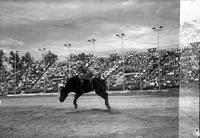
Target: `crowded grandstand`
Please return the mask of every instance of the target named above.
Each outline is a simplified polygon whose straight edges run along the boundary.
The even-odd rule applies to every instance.
[[[43,93],[57,92],[58,85],[64,84],[69,77],[79,74],[77,70],[78,65],[83,65],[91,71],[95,77],[99,77],[106,80],[108,89],[110,91],[116,91],[123,90],[123,82],[126,91],[153,89],[161,89],[174,88],[178,87],[182,84],[189,87],[190,84],[194,84],[198,82],[198,52],[192,45],[194,44],[190,44],[182,46],[179,48],[165,49],[161,49],[159,54],[157,48],[151,48],[144,51],[128,51],[126,55],[115,54],[111,54],[107,57],[99,57],[84,53],[78,54],[71,54],[63,61],[58,60],[58,56],[49,51],[45,56],[44,54],[41,60],[34,60],[28,52],[23,57],[19,57],[18,53],[11,51],[9,57],[5,56],[4,51],[0,50],[0,59],[1,60],[0,67],[1,68],[0,75],[0,95],[29,93]],[[199,48],[199,43],[195,43],[196,44]],[[122,71],[124,66],[124,72]]]

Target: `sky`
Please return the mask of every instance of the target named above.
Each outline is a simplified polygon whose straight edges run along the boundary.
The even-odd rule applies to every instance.
[[[180,10],[180,42],[181,46],[188,46],[188,43],[195,42],[199,42],[200,38],[200,4],[200,0],[183,0],[181,1]]]
[[[157,33],[151,29],[154,27],[164,26],[164,29],[160,31],[160,47],[173,47],[178,46],[179,42],[180,14],[180,0],[0,0],[0,48],[7,52],[11,50],[18,50],[20,54],[24,54],[26,52],[30,52],[33,57],[37,58],[41,57],[42,51],[37,50],[40,48],[45,48],[52,51],[60,57],[64,57],[70,53],[76,53],[87,52],[92,53],[92,43],[88,43],[88,39],[95,39],[95,55],[105,55],[111,52],[121,52],[121,39],[117,38],[116,34],[125,33],[124,42],[124,46],[125,50],[132,50],[145,49],[155,47],[157,47]],[[72,44],[71,48],[64,47],[64,44],[68,44]]]
[[[199,20],[200,22],[200,9],[199,11],[200,5],[200,0],[181,0],[180,7],[180,23],[183,24],[185,22],[192,22],[194,20]]]

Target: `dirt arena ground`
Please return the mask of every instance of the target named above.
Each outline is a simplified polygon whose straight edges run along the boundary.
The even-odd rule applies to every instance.
[[[105,107],[103,99],[97,96],[82,96],[78,101],[79,106],[77,111],[74,112],[72,102],[74,97],[70,96],[64,103],[59,103],[56,96],[19,97],[5,98],[1,97],[0,116],[0,137],[3,138],[63,138],[105,138],[175,138],[179,136],[181,137],[190,138],[194,137],[193,131],[196,125],[197,121],[196,113],[192,110],[193,106],[198,104],[197,97],[190,97],[191,99],[184,97],[180,100],[179,97],[142,96],[110,96],[109,98],[112,111],[108,112]],[[182,126],[179,125],[179,101],[183,101],[187,100],[191,102],[185,106],[183,105],[181,116]]]

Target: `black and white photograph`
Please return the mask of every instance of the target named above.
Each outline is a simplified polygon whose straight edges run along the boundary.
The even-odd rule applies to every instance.
[[[199,129],[199,105],[200,81],[200,0],[0,0],[0,138],[200,138]]]

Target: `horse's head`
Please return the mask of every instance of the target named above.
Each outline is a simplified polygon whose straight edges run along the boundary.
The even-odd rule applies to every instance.
[[[60,88],[59,86],[59,100],[60,102],[64,102],[64,101],[68,95],[68,93],[65,87],[61,86]]]

